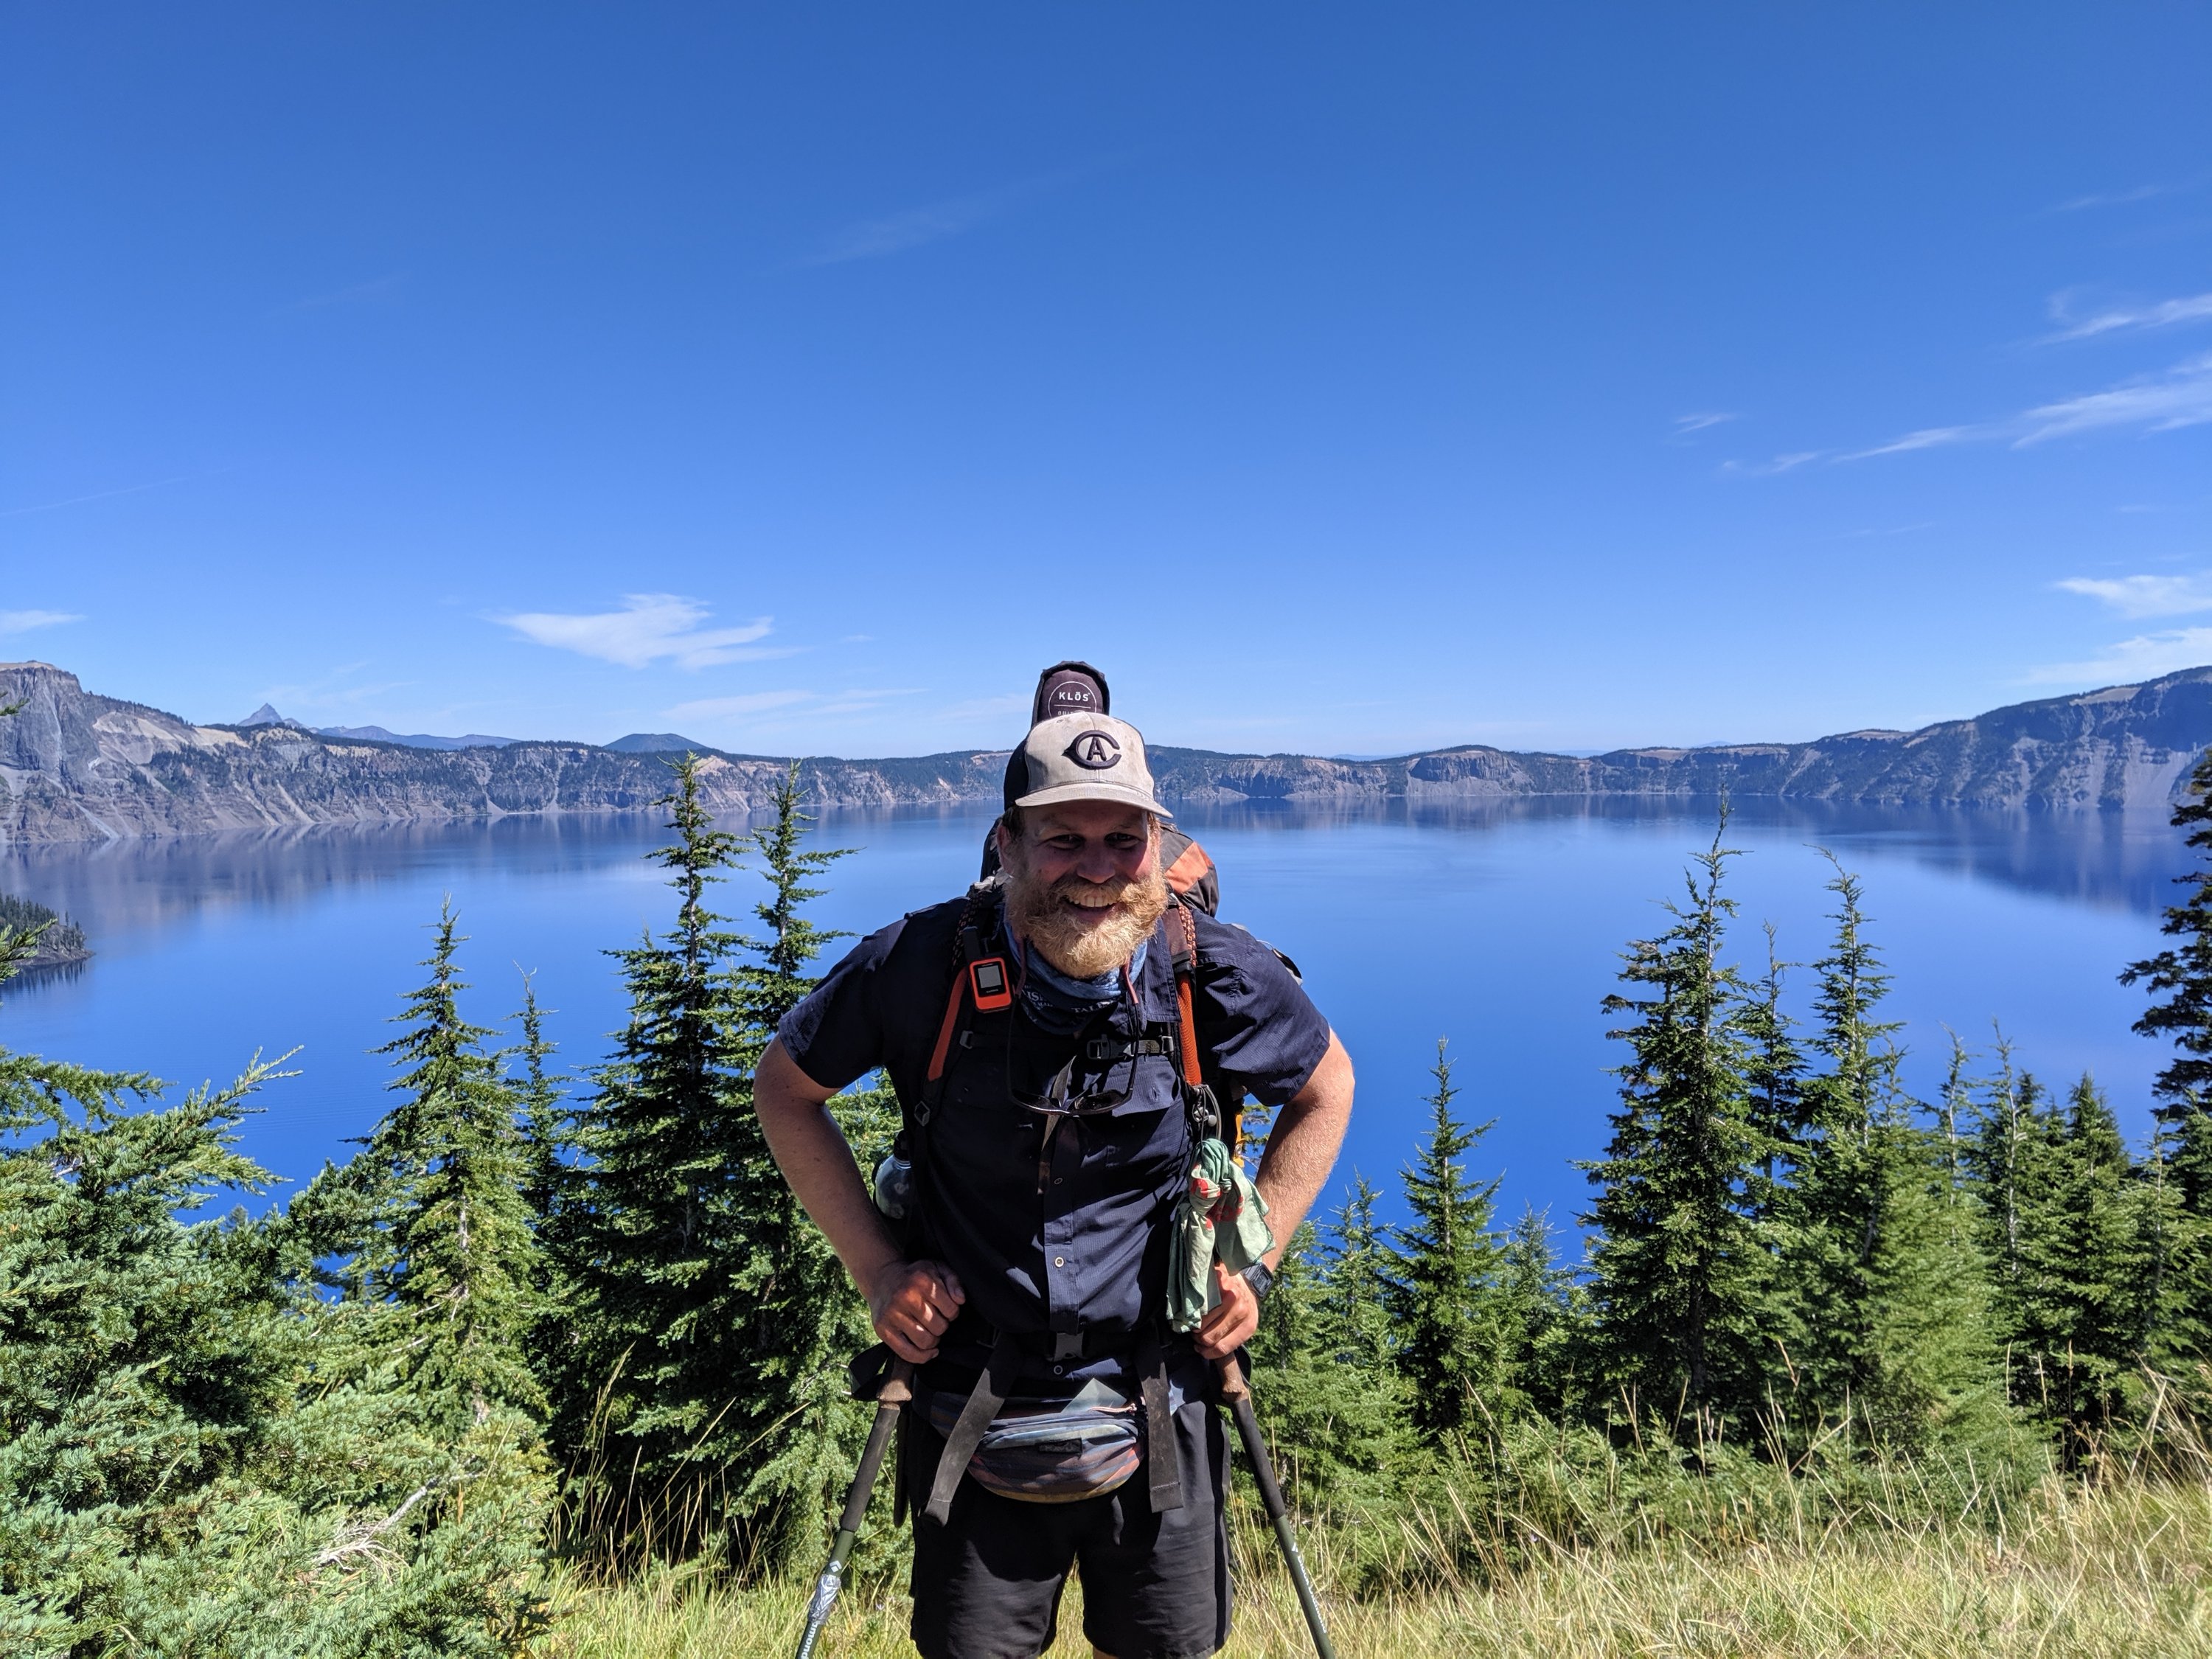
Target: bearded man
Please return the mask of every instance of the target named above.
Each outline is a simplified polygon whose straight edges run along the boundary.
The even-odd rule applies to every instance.
[[[1177,1255],[1172,1239],[1201,1146],[1247,1093],[1279,1112],[1255,1182],[1274,1240],[1290,1239],[1327,1177],[1350,1119],[1350,1060],[1285,960],[1248,933],[1173,899],[1160,868],[1161,806],[1136,728],[1097,711],[1043,718],[1015,756],[995,842],[1003,874],[866,938],[786,1020],[756,1077],[757,1106],[778,1165],[860,1287],[882,1343],[920,1370],[899,1474],[915,1514],[912,1636],[924,1659],[1029,1659],[1052,1644],[1066,1575],[1081,1572],[1085,1634],[1102,1659],[1180,1659],[1216,1652],[1230,1623],[1224,1435],[1211,1403],[1216,1365],[1250,1339],[1279,1249],[1239,1273]],[[878,1181],[874,1200],[824,1103],[833,1093],[880,1067],[900,1096],[910,1182]],[[1170,1294],[1177,1267],[1211,1276],[1202,1321]]]

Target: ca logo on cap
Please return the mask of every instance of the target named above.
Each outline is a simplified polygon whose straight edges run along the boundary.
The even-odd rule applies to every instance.
[[[1078,735],[1064,752],[1066,757],[1083,768],[1094,770],[1107,769],[1117,765],[1121,757],[1120,744],[1111,734],[1099,730],[1091,730]]]

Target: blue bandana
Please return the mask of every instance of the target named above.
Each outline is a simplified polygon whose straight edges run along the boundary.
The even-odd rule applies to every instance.
[[[1115,969],[1091,979],[1076,979],[1062,973],[1044,960],[1041,953],[1029,951],[1005,921],[1003,908],[1001,922],[1018,965],[1022,969],[1021,996],[1025,1009],[1040,1029],[1056,1035],[1073,1035],[1098,1015],[1115,1006],[1141,969],[1149,948],[1149,938],[1139,946],[1125,969]]]

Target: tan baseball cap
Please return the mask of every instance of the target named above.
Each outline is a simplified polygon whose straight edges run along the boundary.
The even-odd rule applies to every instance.
[[[1108,801],[1133,806],[1166,819],[1173,816],[1158,801],[1140,733],[1127,722],[1103,714],[1078,712],[1053,717],[1034,726],[1016,757],[1027,774],[1012,805],[1025,808],[1080,800]]]

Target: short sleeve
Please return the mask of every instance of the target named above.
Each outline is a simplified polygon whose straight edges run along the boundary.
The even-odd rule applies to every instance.
[[[813,991],[783,1017],[776,1035],[789,1058],[818,1086],[839,1091],[884,1064],[885,1035],[877,1003],[878,975],[904,927],[902,921],[866,938],[844,957]]]
[[[1273,951],[1242,928],[1219,923],[1200,927],[1199,994],[1209,1006],[1200,1011],[1200,1032],[1225,1080],[1271,1107],[1284,1104],[1303,1089],[1329,1048],[1331,1029],[1296,976]]]

